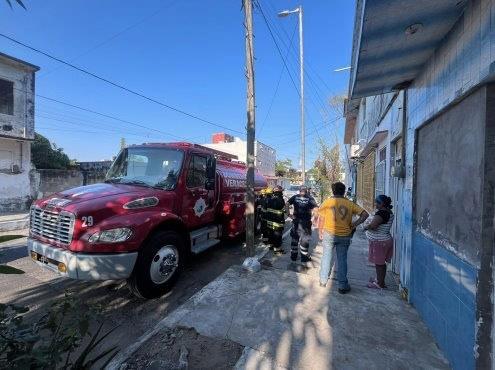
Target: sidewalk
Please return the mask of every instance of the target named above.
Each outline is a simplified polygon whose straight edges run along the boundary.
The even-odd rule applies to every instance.
[[[373,271],[366,261],[366,242],[361,234],[356,234],[349,253],[349,274],[352,291],[346,295],[337,294],[336,281],[332,280],[327,288],[321,288],[318,283],[319,247],[314,251],[311,266],[304,268],[291,262],[288,256],[275,257],[269,254],[263,260],[264,269],[257,273],[247,273],[238,266],[233,267],[204,288],[161,322],[128,353],[134,353],[127,362],[131,363],[135,357],[149,358],[157,355],[147,352],[147,348],[152,348],[160,338],[160,332],[178,327],[192,327],[202,336],[239,344],[245,348],[235,367],[241,369],[374,369],[449,368],[447,364],[415,310],[400,298],[389,275],[389,291],[377,291],[366,288],[366,284]],[[290,240],[286,239],[284,243],[288,251]]]
[[[22,231],[23,235],[25,234],[28,226],[29,220],[29,213],[26,212],[22,213],[18,213],[0,214],[0,235],[14,234],[16,232]]]

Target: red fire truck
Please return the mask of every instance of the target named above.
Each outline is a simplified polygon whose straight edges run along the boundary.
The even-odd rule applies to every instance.
[[[109,170],[105,183],[79,187],[61,192],[35,202],[30,211],[30,235],[28,241],[28,251],[32,259],[41,266],[52,269],[69,278],[87,280],[128,279],[128,285],[136,295],[146,298],[157,297],[170,290],[175,282],[188,255],[199,253],[220,242],[221,238],[231,238],[245,232],[245,209],[246,165],[234,161],[235,157],[199,145],[186,143],[133,145],[121,151]],[[256,191],[266,186],[266,179],[256,172],[255,179]]]

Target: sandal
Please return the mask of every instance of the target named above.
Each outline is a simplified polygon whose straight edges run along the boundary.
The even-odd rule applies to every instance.
[[[373,289],[377,289],[382,290],[383,288],[375,281],[368,283],[367,286],[368,288]]]

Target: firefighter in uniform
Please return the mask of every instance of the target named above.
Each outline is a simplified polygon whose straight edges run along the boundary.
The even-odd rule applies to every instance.
[[[309,253],[309,245],[311,240],[312,214],[313,209],[318,207],[316,202],[313,197],[308,194],[308,190],[305,186],[301,186],[300,189],[299,194],[292,196],[288,201],[289,205],[293,206],[293,224],[290,234],[292,239],[291,242],[291,260],[296,261],[298,257],[298,249],[300,250],[301,256],[301,262],[305,263],[311,261],[311,257]]]
[[[273,194],[270,199],[266,203],[266,212],[265,210],[267,230],[269,228],[269,238],[270,248],[276,253],[284,254],[282,246],[282,236],[285,225],[285,210],[286,206],[285,201],[283,198],[283,190],[281,186],[278,186],[273,189]]]
[[[266,212],[267,204],[270,200],[272,197],[272,192],[273,192],[271,188],[266,188],[263,192],[264,195],[262,200],[261,201],[261,225],[262,239],[263,243],[267,244],[269,243],[270,235],[270,230],[267,226],[267,216]]]
[[[262,215],[263,209],[264,197],[265,189],[263,189],[257,194],[256,201],[256,209],[255,218],[256,232],[258,236],[262,231]]]

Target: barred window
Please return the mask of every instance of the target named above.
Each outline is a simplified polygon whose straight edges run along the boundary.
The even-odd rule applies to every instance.
[[[13,115],[14,111],[14,95],[13,88],[14,90],[13,82],[1,79],[0,80],[0,113],[9,115]]]

